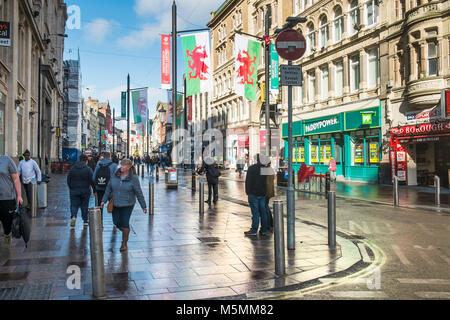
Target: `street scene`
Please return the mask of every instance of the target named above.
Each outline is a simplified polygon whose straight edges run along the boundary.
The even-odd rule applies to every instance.
[[[111,5],[111,0],[0,1],[0,300],[7,301],[143,301],[187,301],[167,310],[177,316],[217,317],[238,315],[281,316],[272,302],[358,300],[381,301],[450,300],[450,34],[450,2],[443,0],[424,1],[224,0],[124,0]],[[188,301],[219,302],[220,307],[194,307]]]

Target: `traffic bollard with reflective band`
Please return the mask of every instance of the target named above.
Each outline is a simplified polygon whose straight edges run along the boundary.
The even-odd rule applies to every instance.
[[[394,194],[394,206],[399,206],[399,196],[398,181],[398,177],[396,176],[394,176],[394,186],[393,190]]]
[[[145,165],[142,165],[141,177],[144,178],[145,174]]]
[[[139,164],[135,167],[137,167],[137,175],[139,178],[140,174],[140,170],[141,166]]]
[[[157,166],[156,171],[156,180],[158,183],[159,179],[159,169]]]
[[[276,275],[285,275],[285,253],[284,230],[283,206],[283,202],[279,200],[275,200],[273,204],[274,216],[274,240],[275,262],[275,271]]]
[[[31,204],[31,215],[33,218],[37,217],[38,206],[37,191],[37,185],[38,184],[34,183],[32,185]],[[29,198],[28,200],[30,200]]]
[[[328,199],[329,192],[331,191],[331,177],[330,172],[327,172],[326,175],[326,184],[325,182],[326,190],[326,198]]]
[[[154,186],[155,186],[154,182],[152,178],[150,178],[149,181],[149,203],[150,207],[149,211],[149,215],[154,215]]]
[[[103,242],[101,220],[101,209],[98,207],[94,208],[89,208],[89,224],[90,244],[91,260],[92,278],[93,296],[96,298],[102,298],[106,297],[106,283],[104,265]]]
[[[435,202],[436,206],[440,206],[440,178],[437,176],[434,177],[435,191]]]
[[[203,215],[204,213],[204,179],[200,179],[199,182],[199,211],[200,215]]]
[[[328,243],[329,247],[333,248],[336,247],[336,193],[333,191],[331,191],[328,196]]]
[[[195,192],[196,190],[196,176],[194,171],[192,174],[192,191]]]

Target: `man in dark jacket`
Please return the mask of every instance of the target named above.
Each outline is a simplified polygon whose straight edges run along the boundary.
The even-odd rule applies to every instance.
[[[219,178],[221,174],[215,161],[211,158],[207,158],[203,163],[201,170],[200,168],[200,173],[206,173],[207,180],[208,184],[208,199],[209,200],[205,201],[209,205],[211,205],[211,200],[212,192],[214,192],[214,198],[213,202],[216,203],[218,200],[218,190]]]
[[[268,225],[266,209],[266,199],[267,177],[262,170],[264,167],[261,162],[259,153],[256,157],[256,164],[249,167],[247,173],[245,185],[247,195],[252,214],[252,225],[250,230],[244,233],[247,235],[257,235],[260,219],[261,221],[261,225],[260,234],[264,236],[268,231]]]
[[[88,225],[88,211],[89,201],[91,193],[91,186],[94,191],[93,173],[91,169],[87,166],[88,158],[84,154],[80,156],[80,161],[73,166],[69,172],[67,179],[67,183],[69,187],[70,191],[71,213],[71,227],[75,227],[78,209],[81,208],[84,225],[86,228]]]

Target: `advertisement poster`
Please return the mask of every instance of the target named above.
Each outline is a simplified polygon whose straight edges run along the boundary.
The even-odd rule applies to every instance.
[[[370,162],[373,163],[379,163],[379,160],[378,143],[370,143],[369,147],[370,151]]]
[[[317,163],[318,161],[318,146],[316,145],[312,145],[311,150],[311,162],[313,163]]]
[[[355,148],[355,155],[354,159],[355,163],[361,164],[364,163],[363,149],[363,145],[356,145]]]
[[[399,181],[406,181],[406,173],[407,167],[406,156],[406,152],[404,151],[397,151],[397,175],[399,179]]]
[[[294,162],[298,161],[295,159],[297,159],[296,152],[297,154],[296,150],[297,151],[296,147],[293,147],[292,154],[292,161]]]
[[[298,149],[297,156],[297,162],[302,163],[306,162],[305,161],[305,152],[304,154],[305,149],[304,146],[300,146]]]
[[[320,162],[323,163],[329,163],[329,162],[331,159],[331,145],[323,145],[325,146],[321,146],[320,158]]]

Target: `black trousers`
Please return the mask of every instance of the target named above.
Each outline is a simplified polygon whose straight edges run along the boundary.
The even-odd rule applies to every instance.
[[[31,206],[32,202],[32,185],[31,183],[27,184],[22,183],[25,190],[26,195],[28,204],[29,205]]]
[[[96,190],[97,194],[97,201],[96,206],[99,207],[100,207],[100,206],[102,202],[103,197],[106,191],[107,190]],[[101,217],[102,227],[103,225],[103,209],[101,212]]]
[[[90,195],[91,193],[89,189],[85,190],[75,189],[74,190],[70,190],[70,200],[71,218],[76,218],[78,214],[78,210],[81,209],[82,214],[82,218],[84,222],[88,222],[88,211]]]
[[[212,192],[214,192],[213,197],[214,200],[212,201],[217,202],[218,200],[218,184],[214,184],[208,183],[208,202],[212,202],[211,201]]]
[[[4,234],[8,236],[11,232],[12,222],[13,218],[13,214],[16,208],[16,201],[14,200],[0,200],[0,220],[3,226]]]

